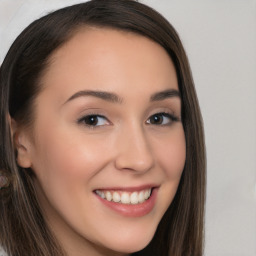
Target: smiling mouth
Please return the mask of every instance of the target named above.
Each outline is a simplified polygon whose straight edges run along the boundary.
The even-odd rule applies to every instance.
[[[131,205],[141,204],[143,203],[151,197],[153,187],[148,189],[146,189],[138,191],[130,192],[126,191],[122,191],[118,190],[119,191],[113,190],[95,190],[95,193],[103,199],[109,201],[121,204],[133,204]]]

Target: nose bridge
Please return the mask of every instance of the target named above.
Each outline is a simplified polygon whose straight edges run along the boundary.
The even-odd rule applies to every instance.
[[[136,123],[132,123],[128,126],[126,128],[120,129],[119,135],[117,139],[117,144],[118,153],[116,159],[116,167],[119,169],[128,169],[140,172],[145,172],[153,167],[154,161],[150,143],[149,139],[146,134],[142,125]]]

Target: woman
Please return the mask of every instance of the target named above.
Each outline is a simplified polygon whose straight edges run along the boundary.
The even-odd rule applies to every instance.
[[[205,160],[202,121],[188,61],[177,33],[163,17],[147,6],[130,0],[94,0],[89,2],[65,8],[49,14],[34,22],[24,30],[11,47],[1,67],[0,79],[1,89],[1,143],[0,147],[1,191],[0,243],[8,255],[167,255],[177,256],[202,255],[205,188]]]

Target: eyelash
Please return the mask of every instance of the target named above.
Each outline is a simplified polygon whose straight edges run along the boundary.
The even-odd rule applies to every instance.
[[[152,122],[152,118],[160,118],[161,123],[159,124],[153,124],[151,125],[160,126],[170,126],[174,122],[180,121],[180,119],[176,116],[173,114],[172,114],[165,112],[160,112],[155,114],[154,114],[149,117],[146,122],[147,125],[151,124],[150,122],[150,118]],[[83,124],[88,127],[92,129],[105,125],[106,124],[98,125],[99,121],[99,119],[105,119],[105,121],[103,121],[107,123],[107,125],[110,123],[106,117],[102,115],[98,114],[95,113],[96,114],[92,114],[94,113],[84,116],[78,120],[79,125],[80,124]],[[168,122],[163,124],[165,118],[168,118],[169,120]],[[86,123],[86,121],[92,121],[92,123],[90,124]]]

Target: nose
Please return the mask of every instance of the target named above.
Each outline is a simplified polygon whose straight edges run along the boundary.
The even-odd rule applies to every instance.
[[[130,127],[130,129],[126,129],[121,132],[118,137],[116,142],[117,156],[115,160],[115,165],[117,169],[122,170],[129,170],[137,172],[142,173],[146,172],[152,168],[154,164],[154,159],[152,149],[148,138],[142,127]]]

